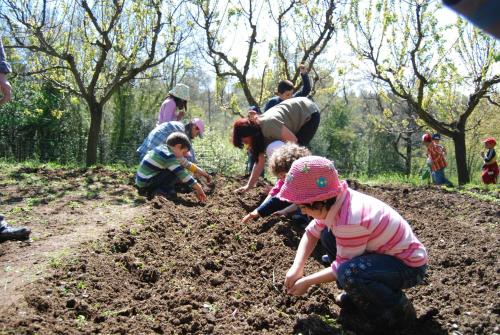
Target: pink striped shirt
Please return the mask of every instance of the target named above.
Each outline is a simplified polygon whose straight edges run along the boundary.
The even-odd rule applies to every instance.
[[[306,229],[308,233],[319,239],[321,235],[321,231],[326,228],[330,229],[336,238],[337,250],[336,260],[332,264],[332,269],[336,277],[339,265],[348,260],[365,253],[377,253],[390,255],[398,258],[411,267],[418,267],[426,264],[428,259],[426,249],[416,237],[407,221],[390,206],[379,200],[349,188],[338,197],[336,202],[331,208],[324,220],[313,220]]]
[[[176,104],[174,99],[170,97],[168,97],[162,104],[160,108],[158,119],[158,125],[164,123],[164,122],[177,121],[177,117],[176,110],[177,109]]]

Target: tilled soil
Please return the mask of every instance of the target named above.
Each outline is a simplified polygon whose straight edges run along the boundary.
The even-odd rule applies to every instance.
[[[217,176],[215,188],[204,205],[198,204],[192,194],[183,194],[173,201],[155,197],[143,222],[131,222],[108,232],[99,240],[83,244],[77,255],[51,275],[39,281],[25,294],[26,306],[18,305],[0,316],[0,333],[27,334],[262,334],[363,334],[355,327],[338,322],[340,310],[332,301],[339,291],[334,283],[313,287],[304,297],[293,297],[286,294],[283,287],[284,276],[294,257],[304,226],[282,217],[274,217],[244,224],[240,223],[241,218],[266,196],[261,188],[236,197],[232,192],[243,182]],[[424,284],[406,291],[417,311],[418,320],[399,334],[490,334],[499,332],[498,265],[498,229],[500,218],[498,202],[480,201],[470,197],[436,188],[371,187],[355,184],[351,186],[381,199],[398,210],[410,223],[418,237],[428,249],[430,260],[428,275]],[[318,248],[306,267],[306,274],[324,267],[317,260],[322,253]]]

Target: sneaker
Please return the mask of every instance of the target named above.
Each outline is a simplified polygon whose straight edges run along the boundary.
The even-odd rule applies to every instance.
[[[192,190],[192,188],[184,183],[176,183],[174,187],[175,191],[173,192],[184,193],[182,194],[190,193]]]
[[[393,307],[382,313],[380,317],[373,321],[377,328],[382,329],[388,329],[397,330],[404,329],[410,326],[415,322],[416,318],[416,312],[412,303],[404,296],[403,302]]]
[[[347,292],[343,291],[341,293],[337,294],[337,296],[335,298],[335,304],[341,308],[350,309],[356,309],[356,306]]]
[[[310,220],[309,219],[306,215],[298,214],[294,214],[291,216],[291,220],[295,223],[302,228],[308,227],[307,226]]]
[[[155,196],[162,196],[168,199],[172,199],[177,197],[177,194],[174,188],[161,187],[157,187],[153,192]]]
[[[327,254],[323,254],[325,255],[322,255],[321,259],[323,263],[327,264],[331,264],[333,262],[330,259],[329,255]]]
[[[23,227],[14,228],[8,225],[3,218],[3,216],[0,216],[0,242],[3,242],[9,240],[25,240],[29,239],[29,234],[30,236],[31,231],[29,228]]]

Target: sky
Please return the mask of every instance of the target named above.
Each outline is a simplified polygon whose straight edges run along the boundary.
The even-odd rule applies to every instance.
[[[250,75],[256,77],[260,76],[265,65],[272,62],[268,54],[268,43],[277,35],[276,26],[268,16],[266,4],[264,5],[258,23],[258,34],[257,39],[261,42],[256,46],[258,55],[256,62],[251,67]],[[346,42],[346,36],[339,30],[337,36],[332,39],[323,57],[325,59],[340,59],[339,66],[343,66],[349,70],[352,68],[348,63],[356,58],[352,53],[349,46]],[[243,60],[245,59],[248,46],[247,39],[248,33],[242,32],[242,28],[235,28],[234,32],[228,31],[224,33],[225,39],[224,49],[233,57]],[[446,25],[455,23],[459,16],[457,13],[445,6],[438,10],[436,15],[438,19],[439,25]],[[354,81],[350,86],[352,89],[357,91],[370,84],[359,81],[360,72],[350,71],[350,78],[346,79]],[[444,37],[448,42],[450,46],[458,37],[456,32],[449,32]],[[500,62],[494,66],[494,71],[500,72]],[[364,67],[363,71],[369,69]],[[360,67],[363,67],[360,62]]]

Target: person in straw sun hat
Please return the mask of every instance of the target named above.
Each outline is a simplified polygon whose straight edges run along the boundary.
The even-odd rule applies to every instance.
[[[178,83],[169,91],[167,96],[160,108],[157,125],[161,124],[165,122],[174,121],[178,121],[182,120],[187,110],[187,103],[190,99],[190,91],[188,86],[182,83]]]

